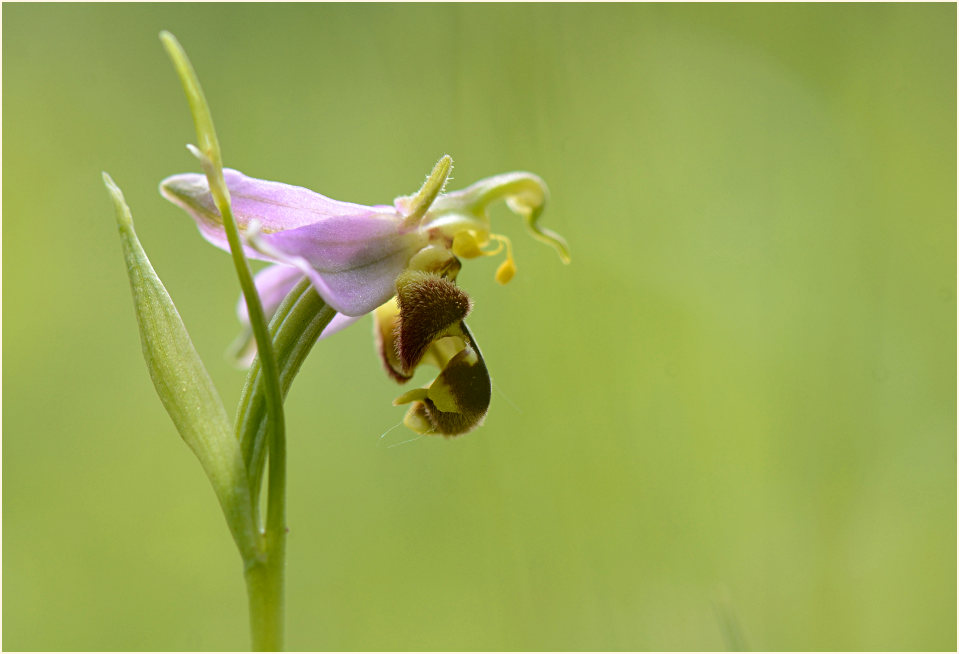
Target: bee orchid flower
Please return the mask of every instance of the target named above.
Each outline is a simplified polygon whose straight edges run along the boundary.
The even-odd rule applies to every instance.
[[[565,240],[536,224],[549,195],[544,182],[533,173],[515,172],[487,178],[461,190],[442,195],[453,161],[444,155],[417,194],[396,198],[392,205],[367,206],[334,200],[302,187],[256,179],[229,168],[223,171],[234,214],[248,257],[275,263],[258,274],[255,282],[267,315],[272,315],[290,290],[305,276],[337,315],[319,337],[326,337],[376,309],[374,332],[387,373],[398,382],[408,381],[421,362],[439,367],[440,374],[429,387],[404,394],[397,403],[413,402],[405,424],[419,433],[463,434],[481,423],[489,403],[489,377],[477,344],[463,322],[472,305],[467,295],[454,284],[463,259],[502,255],[503,260],[496,272],[497,281],[505,285],[517,271],[510,240],[491,231],[488,206],[499,199],[523,218],[532,236],[554,247],[564,262],[570,261]],[[215,205],[204,174],[177,174],[162,181],[161,195],[191,214],[203,236],[219,248],[229,250],[222,219]],[[242,303],[238,310],[241,322],[249,323]]]

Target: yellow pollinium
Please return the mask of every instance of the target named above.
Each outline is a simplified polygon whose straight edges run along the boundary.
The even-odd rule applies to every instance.
[[[452,243],[452,251],[456,256],[468,259],[477,258],[486,254],[481,248],[488,243],[488,238],[481,242],[477,234],[474,230],[462,229],[455,234]]]
[[[481,235],[474,230],[464,229],[455,234],[451,249],[456,256],[469,259],[484,256],[494,256],[506,249],[506,258],[497,269],[495,276],[497,282],[504,285],[512,279],[516,271],[516,265],[513,256],[511,241],[507,237],[497,234]],[[490,250],[483,250],[492,240],[497,241],[497,246]]]

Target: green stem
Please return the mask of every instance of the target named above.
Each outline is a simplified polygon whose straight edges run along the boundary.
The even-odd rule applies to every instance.
[[[266,400],[270,439],[269,475],[266,524],[256,560],[245,559],[248,580],[253,575],[254,583],[250,586],[252,627],[255,648],[282,649],[283,615],[283,576],[285,560],[285,504],[286,482],[285,424],[277,365],[262,306],[243,247],[231,208],[229,192],[222,174],[222,157],[208,105],[194,70],[183,48],[172,34],[162,31],[160,38],[176,69],[186,94],[194,121],[200,149],[194,149],[206,174],[211,194],[222,219],[234,265],[245,301],[263,372],[260,385]],[[250,488],[251,500],[258,495]]]
[[[269,327],[278,365],[281,390],[284,398],[297,372],[320,335],[335,313],[319,296],[306,278],[289,293],[275,313]],[[285,529],[277,542],[275,532],[268,528],[263,536],[265,557],[248,566],[246,573],[253,647],[257,651],[280,650],[282,645],[283,587],[283,568],[285,549]],[[269,431],[268,410],[262,384],[263,368],[258,355],[250,368],[238,408],[236,426],[242,456],[250,476],[255,508],[258,503],[266,446],[266,437]],[[274,496],[272,471],[269,479],[268,500]],[[276,452],[270,445],[270,459]]]
[[[252,650],[257,651],[281,651],[283,647],[284,585],[284,555],[274,556],[275,552],[282,552],[282,547],[266,543],[267,557],[247,567],[245,573],[248,595],[252,643]],[[265,534],[264,538],[268,539],[270,534]]]

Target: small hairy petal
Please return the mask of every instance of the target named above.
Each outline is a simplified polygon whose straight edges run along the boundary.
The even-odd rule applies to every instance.
[[[396,353],[396,330],[399,319],[399,311],[395,298],[377,308],[374,313],[374,343],[383,365],[384,369],[391,378],[398,383],[403,383],[411,379],[412,375],[405,373]]]
[[[408,271],[399,277],[396,282],[397,298],[400,313],[396,331],[397,354],[405,372],[409,373],[415,368],[433,341],[454,327],[458,326],[469,313],[472,305],[468,296],[452,282],[436,274],[413,271]]]

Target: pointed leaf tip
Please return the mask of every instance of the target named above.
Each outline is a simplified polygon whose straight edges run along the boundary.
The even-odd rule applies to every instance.
[[[132,214],[125,200],[123,193],[108,173],[104,171],[102,174],[103,181],[114,202],[117,223],[122,228],[132,228]]]

